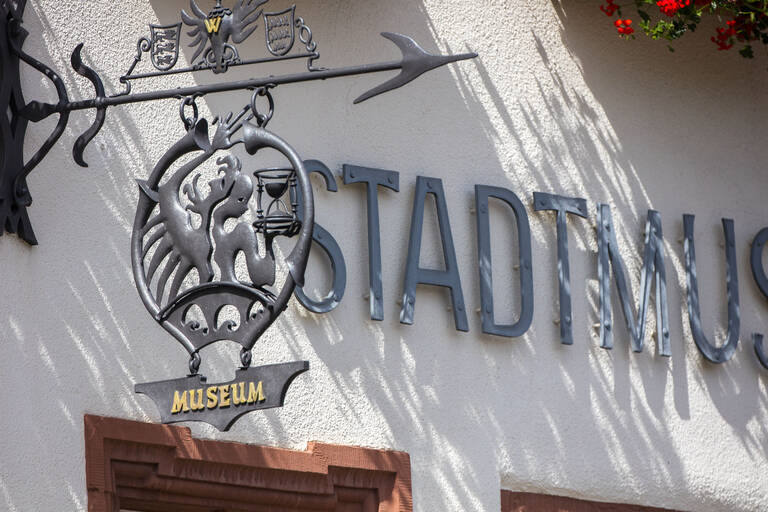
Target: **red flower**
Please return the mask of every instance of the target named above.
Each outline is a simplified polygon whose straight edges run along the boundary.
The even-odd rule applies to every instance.
[[[618,34],[623,35],[629,35],[634,33],[634,29],[631,27],[632,21],[631,19],[618,19],[613,23],[617,28]]]
[[[690,5],[690,0],[657,0],[656,5],[660,8],[661,12],[669,17],[673,17],[679,10]]]
[[[716,27],[717,35],[712,37],[711,36],[711,41],[718,45],[718,51],[727,50],[733,47],[733,39],[736,34],[735,24],[736,26],[736,20],[730,20],[726,22],[726,27]]]
[[[614,3],[615,0],[606,0],[606,5],[602,5],[600,6],[600,10],[604,12],[609,17],[613,16],[614,12],[620,8],[616,5]]]

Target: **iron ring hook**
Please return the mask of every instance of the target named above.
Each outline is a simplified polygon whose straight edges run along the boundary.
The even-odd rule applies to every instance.
[[[190,356],[189,364],[190,376],[197,375],[201,362],[201,358],[198,352],[193,352]]]
[[[250,349],[242,348],[241,350],[240,357],[243,369],[247,369],[251,365],[252,359],[252,353]]]
[[[197,94],[192,96],[186,96],[180,104],[179,111],[180,117],[186,129],[188,130],[197,123],[199,114],[197,105],[196,104]],[[185,108],[188,104],[192,106],[193,114],[191,118],[185,116]]]
[[[271,119],[274,113],[274,100],[266,85],[265,87],[260,87],[255,90],[252,96],[250,106],[253,114],[259,127],[264,128]],[[258,96],[263,96],[267,97],[269,109],[266,115],[259,113],[258,109],[256,106],[256,100]]]

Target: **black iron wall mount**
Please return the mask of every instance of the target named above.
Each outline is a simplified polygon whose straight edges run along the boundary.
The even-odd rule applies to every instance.
[[[70,100],[64,83],[56,72],[21,49],[29,34],[22,25],[26,0],[0,0],[0,108],[7,115],[0,115],[0,155],[3,165],[0,169],[0,232],[15,233],[29,244],[38,244],[27,211],[33,200],[26,179],[61,136],[73,111],[96,109],[96,115],[92,125],[75,140],[72,158],[85,168],[84,152],[89,142],[97,135],[103,125],[108,107],[170,98],[179,98],[182,119],[187,127],[197,118],[195,100],[207,94],[239,90],[257,92],[271,100],[268,90],[279,85],[394,70],[401,71],[397,76],[359,96],[353,103],[358,103],[406,84],[428,71],[452,62],[476,57],[475,52],[456,55],[434,55],[424,51],[412,38],[394,33],[381,33],[402,51],[401,60],[331,69],[320,68],[315,63],[319,56],[318,45],[308,24],[296,14],[296,6],[277,12],[264,12],[263,7],[269,0],[236,0],[231,8],[223,5],[221,0],[207,13],[191,0],[189,12],[182,10],[180,22],[168,25],[149,24],[149,35],[138,38],[135,55],[129,60],[126,73],[118,79],[124,89],[108,96],[98,73],[84,63],[81,57],[82,43],[76,47],[70,58],[75,72],[91,81],[95,91],[94,98],[75,101]],[[225,73],[229,68],[293,59],[306,59],[306,71],[290,74],[235,81],[223,81],[197,86],[132,93],[133,81],[204,70],[217,74]],[[56,104],[24,100],[19,67],[22,61],[46,76],[55,86],[58,97]],[[53,130],[35,153],[25,160],[23,146],[28,125],[44,119],[58,113],[58,120]],[[237,47],[257,30],[260,19],[264,27],[266,55],[253,58],[241,58]],[[184,24],[194,50],[190,67],[177,66]],[[263,124],[273,113],[259,114],[254,107],[242,114],[246,121],[255,118]],[[139,70],[146,54],[150,57],[152,69]],[[191,106],[194,114],[190,117],[185,116],[184,109]]]

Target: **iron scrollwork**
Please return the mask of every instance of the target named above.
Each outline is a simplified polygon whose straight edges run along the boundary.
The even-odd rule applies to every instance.
[[[159,406],[165,422],[194,420],[207,421],[226,429],[237,417],[251,410],[282,405],[282,401],[266,400],[224,413],[215,408],[210,414],[172,416],[164,405],[173,388],[198,389],[206,380],[198,374],[201,362],[200,350],[216,341],[231,340],[241,345],[238,379],[226,385],[234,386],[250,375],[258,375],[260,384],[267,382],[266,397],[283,396],[294,377],[309,368],[307,362],[272,365],[270,370],[250,368],[253,348],[258,339],[286,307],[297,285],[301,286],[308,259],[314,224],[313,195],[304,163],[288,143],[265,128],[272,114],[263,115],[255,107],[256,96],[267,96],[272,108],[274,104],[268,89],[254,91],[252,100],[240,112],[214,119],[215,133],[210,139],[208,120],[198,118],[195,98],[185,98],[181,104],[186,134],[162,156],[146,180],[139,181],[140,195],[133,229],[131,254],[134,277],[142,302],[154,319],[180,343],[189,354],[189,376],[185,378],[137,385],[136,390],[151,397]],[[277,237],[295,238],[296,242],[285,260],[287,274],[279,285],[276,278],[277,263],[273,244]],[[264,149],[276,150],[287,162],[286,166],[260,168],[254,164]],[[202,187],[200,167],[210,161],[218,166],[216,177]],[[240,144],[251,157],[244,162],[226,151]],[[238,276],[236,261],[242,253],[246,275]],[[246,218],[255,202],[255,218],[252,223]],[[184,115],[184,106],[193,106],[191,118]],[[175,166],[183,158],[187,163]]]
[[[474,58],[478,54],[436,55],[426,52],[410,37],[393,33],[381,34],[396,44],[403,54],[401,60],[330,69],[313,65],[320,56],[311,30],[303,18],[295,15],[295,5],[283,11],[265,13],[262,8],[269,0],[236,0],[231,8],[223,5],[221,0],[207,14],[192,0],[188,12],[182,9],[180,22],[163,25],[149,23],[149,35],[138,37],[135,54],[125,74],[118,78],[123,89],[107,96],[101,77],[81,59],[82,43],[74,49],[71,60],[74,70],[93,84],[96,97],[70,102],[64,83],[52,69],[23,52],[21,48],[28,33],[21,25],[27,0],[0,0],[0,68],[3,74],[0,107],[7,114],[0,119],[3,164],[0,170],[0,221],[5,231],[17,234],[31,245],[37,243],[26,209],[32,201],[25,179],[62,135],[72,111],[96,109],[96,117],[90,128],[77,139],[73,149],[74,160],[81,166],[87,167],[83,154],[87,145],[98,133],[103,125],[108,107],[169,98],[183,98],[197,95],[280,85],[394,70],[400,70],[400,74],[358,97],[356,103],[403,86],[429,70],[457,61]],[[222,74],[232,67],[307,58],[307,72],[136,93],[132,93],[132,82],[139,80],[204,70]],[[27,63],[54,83],[58,97],[57,103],[24,102],[19,75],[20,62]],[[52,132],[33,156],[25,162],[23,158],[23,144],[28,123],[40,121],[58,113],[59,119]],[[254,33],[261,18],[264,25],[267,56],[248,59],[241,59],[237,46]],[[186,35],[193,38],[189,45],[195,49],[189,66],[179,66],[179,54],[182,43],[183,24],[191,28]],[[144,53],[149,53],[153,70],[139,70]],[[304,47],[293,52],[296,36]]]
[[[49,67],[22,51],[21,47],[29,34],[22,26],[22,18],[27,0],[0,2],[0,19],[5,20],[0,38],[0,63],[2,71],[2,80],[0,80],[0,107],[3,113],[0,117],[0,125],[2,168],[0,175],[0,236],[3,229],[10,233],[15,233],[31,245],[36,245],[37,241],[26,208],[32,204],[32,197],[27,185],[27,177],[32,170],[45,156],[62,134],[68,120],[69,112],[61,112],[56,125],[46,140],[29,160],[24,161],[24,143],[26,132],[30,118],[23,114],[30,104],[25,102],[21,84],[20,71],[20,63],[25,62],[52,81],[56,89],[59,105],[68,103],[67,91],[61,78]]]
[[[143,301],[153,316],[179,340],[192,355],[203,347],[226,336],[237,336],[245,351],[251,349],[255,340],[284,308],[296,282],[300,282],[308,255],[313,223],[312,196],[304,166],[294,150],[283,140],[258,125],[240,122],[241,115],[217,120],[213,142],[208,141],[208,124],[205,119],[191,120],[187,133],[160,160],[148,179],[139,183],[141,194],[134,226],[132,257],[135,278]],[[284,169],[263,169],[246,172],[238,158],[232,155],[216,158],[220,176],[209,183],[210,192],[204,195],[199,185],[200,173],[195,174],[196,169],[219,152],[237,144],[243,144],[250,155],[265,147],[275,148],[289,160],[291,166]],[[276,236],[292,236],[298,234],[299,238],[296,246],[287,259],[290,269],[285,291],[276,294],[267,288],[275,283],[275,260],[272,244]],[[215,316],[225,304],[235,305],[240,315],[241,323],[217,322]],[[235,258],[240,251],[244,254],[251,283],[244,286],[235,276]],[[258,217],[251,228],[241,220],[256,189],[257,193]],[[192,305],[202,305],[206,325],[187,320],[185,315]],[[170,167],[181,157],[194,151],[199,155],[181,167],[160,184]],[[180,288],[193,270],[200,283],[182,292]],[[302,193],[303,221],[299,223],[295,197]],[[232,133],[242,127],[244,135],[240,141],[231,142]],[[224,230],[224,225],[231,218],[238,222],[231,231]],[[287,193],[293,198],[288,209],[281,198]],[[220,273],[215,283],[212,264],[215,260]],[[264,254],[260,256],[258,234],[263,237]],[[187,196],[190,204],[183,206],[180,191]],[[200,217],[199,225],[193,226],[192,213]],[[154,276],[156,284],[154,294],[149,286]],[[247,367],[249,362],[242,358],[242,366]],[[270,203],[264,208],[265,196]],[[193,181],[184,183],[191,175]],[[164,261],[164,269],[157,273]]]
[[[0,61],[3,77],[0,87],[0,130],[3,164],[0,175],[0,221],[7,232],[16,233],[30,244],[37,244],[26,210],[32,201],[25,179],[59,139],[72,111],[96,109],[92,125],[75,140],[73,160],[85,168],[84,149],[103,127],[108,107],[171,98],[180,99],[179,112],[185,134],[164,153],[147,178],[138,182],[140,191],[131,242],[131,256],[134,278],[141,300],[154,319],[181,344],[188,354],[189,374],[184,378],[137,384],[135,391],[149,396],[158,405],[163,422],[204,421],[226,431],[238,417],[253,410],[282,406],[288,388],[295,377],[308,369],[307,360],[251,368],[253,345],[285,309],[296,286],[301,287],[313,237],[323,233],[314,231],[314,206],[308,170],[291,145],[265,128],[275,112],[271,90],[280,85],[399,69],[400,74],[357,98],[355,104],[407,84],[425,72],[449,63],[475,57],[475,53],[433,56],[406,35],[382,33],[402,51],[401,60],[331,69],[313,66],[319,55],[311,29],[293,6],[283,11],[263,12],[267,0],[235,0],[230,8],[219,0],[207,14],[192,0],[177,24],[149,24],[149,34],[138,37],[132,61],[119,81],[124,89],[108,96],[100,76],[81,59],[82,42],[70,56],[73,69],[92,83],[95,97],[70,102],[63,81],[55,72],[20,49],[28,34],[21,26],[26,0],[0,0]],[[133,81],[204,70],[220,75],[232,67],[307,58],[307,71],[289,74],[133,93]],[[200,372],[200,349],[223,340],[235,341],[242,347],[235,378],[227,383],[209,384]],[[248,89],[252,96],[239,112],[209,120],[200,117],[197,101],[207,94]],[[56,103],[23,100],[19,71],[20,62],[26,62],[54,83],[59,98]],[[37,152],[24,162],[23,146],[27,125],[55,114],[59,116],[56,126]],[[266,56],[243,59],[237,47],[257,30],[260,18],[264,24]],[[257,163],[265,149],[281,154],[286,163],[282,167],[259,167]],[[194,52],[189,65],[179,65],[184,24]],[[342,259],[331,300],[320,307],[333,307],[343,292],[345,274]],[[273,244],[278,237],[294,239],[294,246],[281,263]],[[217,175],[203,186],[204,165],[217,165]],[[244,162],[228,151],[241,145],[249,156]],[[267,98],[268,110],[257,109],[258,98]]]

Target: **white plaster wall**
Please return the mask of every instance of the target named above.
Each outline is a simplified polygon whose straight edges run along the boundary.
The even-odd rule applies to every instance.
[[[309,359],[312,370],[293,383],[285,408],[247,415],[226,434],[200,424],[189,425],[197,436],[302,449],[309,440],[397,449],[411,454],[415,510],[498,510],[500,487],[698,511],[765,510],[768,496],[768,374],[754,358],[749,333],[767,330],[768,311],[749,271],[749,240],[767,223],[766,189],[766,60],[747,61],[715,49],[708,39],[711,26],[677,44],[675,53],[644,39],[620,41],[593,2],[396,0],[299,2],[298,9],[315,32],[325,67],[397,58],[397,50],[377,32],[393,30],[412,35],[429,50],[480,52],[480,59],[433,72],[405,88],[354,107],[351,100],[387,77],[371,76],[279,87],[272,130],[289,140],[304,158],[319,158],[338,173],[343,162],[400,171],[401,192],[381,192],[385,321],[369,321],[364,194],[359,184],[326,193],[316,181],[317,221],[335,235],[345,254],[349,279],[343,303],[330,315],[311,315],[295,302],[256,347],[254,364]],[[91,114],[74,114],[66,133],[28,181],[35,201],[30,214],[41,246],[29,247],[12,235],[0,238],[0,508],[13,511],[86,509],[82,416],[88,413],[157,422],[155,405],[132,392],[134,383],[183,376],[186,354],[146,313],[133,286],[128,243],[138,191],[133,180],[145,177],[157,158],[182,134],[175,100],[110,109],[104,128],[85,153],[89,169],[77,168],[70,156],[75,137],[90,124]],[[532,328],[518,340],[481,334],[473,204],[474,183],[507,186],[529,204],[534,190],[588,198],[591,217],[570,222],[575,345],[559,345],[554,215],[529,213],[533,232],[535,312]],[[631,354],[619,307],[615,307],[616,348],[600,350],[597,330],[596,244],[593,230],[595,202],[610,202],[635,291],[646,209],[661,210],[666,241],[672,358],[657,357],[653,341],[642,354]],[[25,22],[32,34],[26,50],[62,73],[73,98],[89,97],[90,85],[71,71],[68,53],[83,40],[86,58],[114,92],[147,22],[174,22],[183,2],[29,0]],[[471,332],[455,332],[445,292],[419,286],[414,326],[399,325],[398,317],[414,183],[418,174],[444,179]],[[696,244],[705,329],[722,341],[726,319],[721,217],[735,218],[742,319],[741,342],[734,358],[723,366],[706,363],[694,347],[685,312],[682,213],[696,213]],[[515,263],[503,257],[516,241],[509,215],[501,208],[493,212],[497,318],[511,322],[517,311]],[[231,379],[239,350],[227,343],[203,350],[203,371],[213,381]],[[213,113],[241,108],[247,92],[205,98]],[[441,264],[433,220],[429,220],[421,264]],[[24,73],[29,98],[53,98],[52,88],[34,72]],[[309,288],[324,289],[322,259],[310,265]],[[205,75],[162,80],[157,88],[212,80]],[[30,129],[29,149],[38,146],[51,122]],[[245,46],[254,53],[263,42],[260,28]],[[246,77],[259,71],[239,68],[225,77]]]

